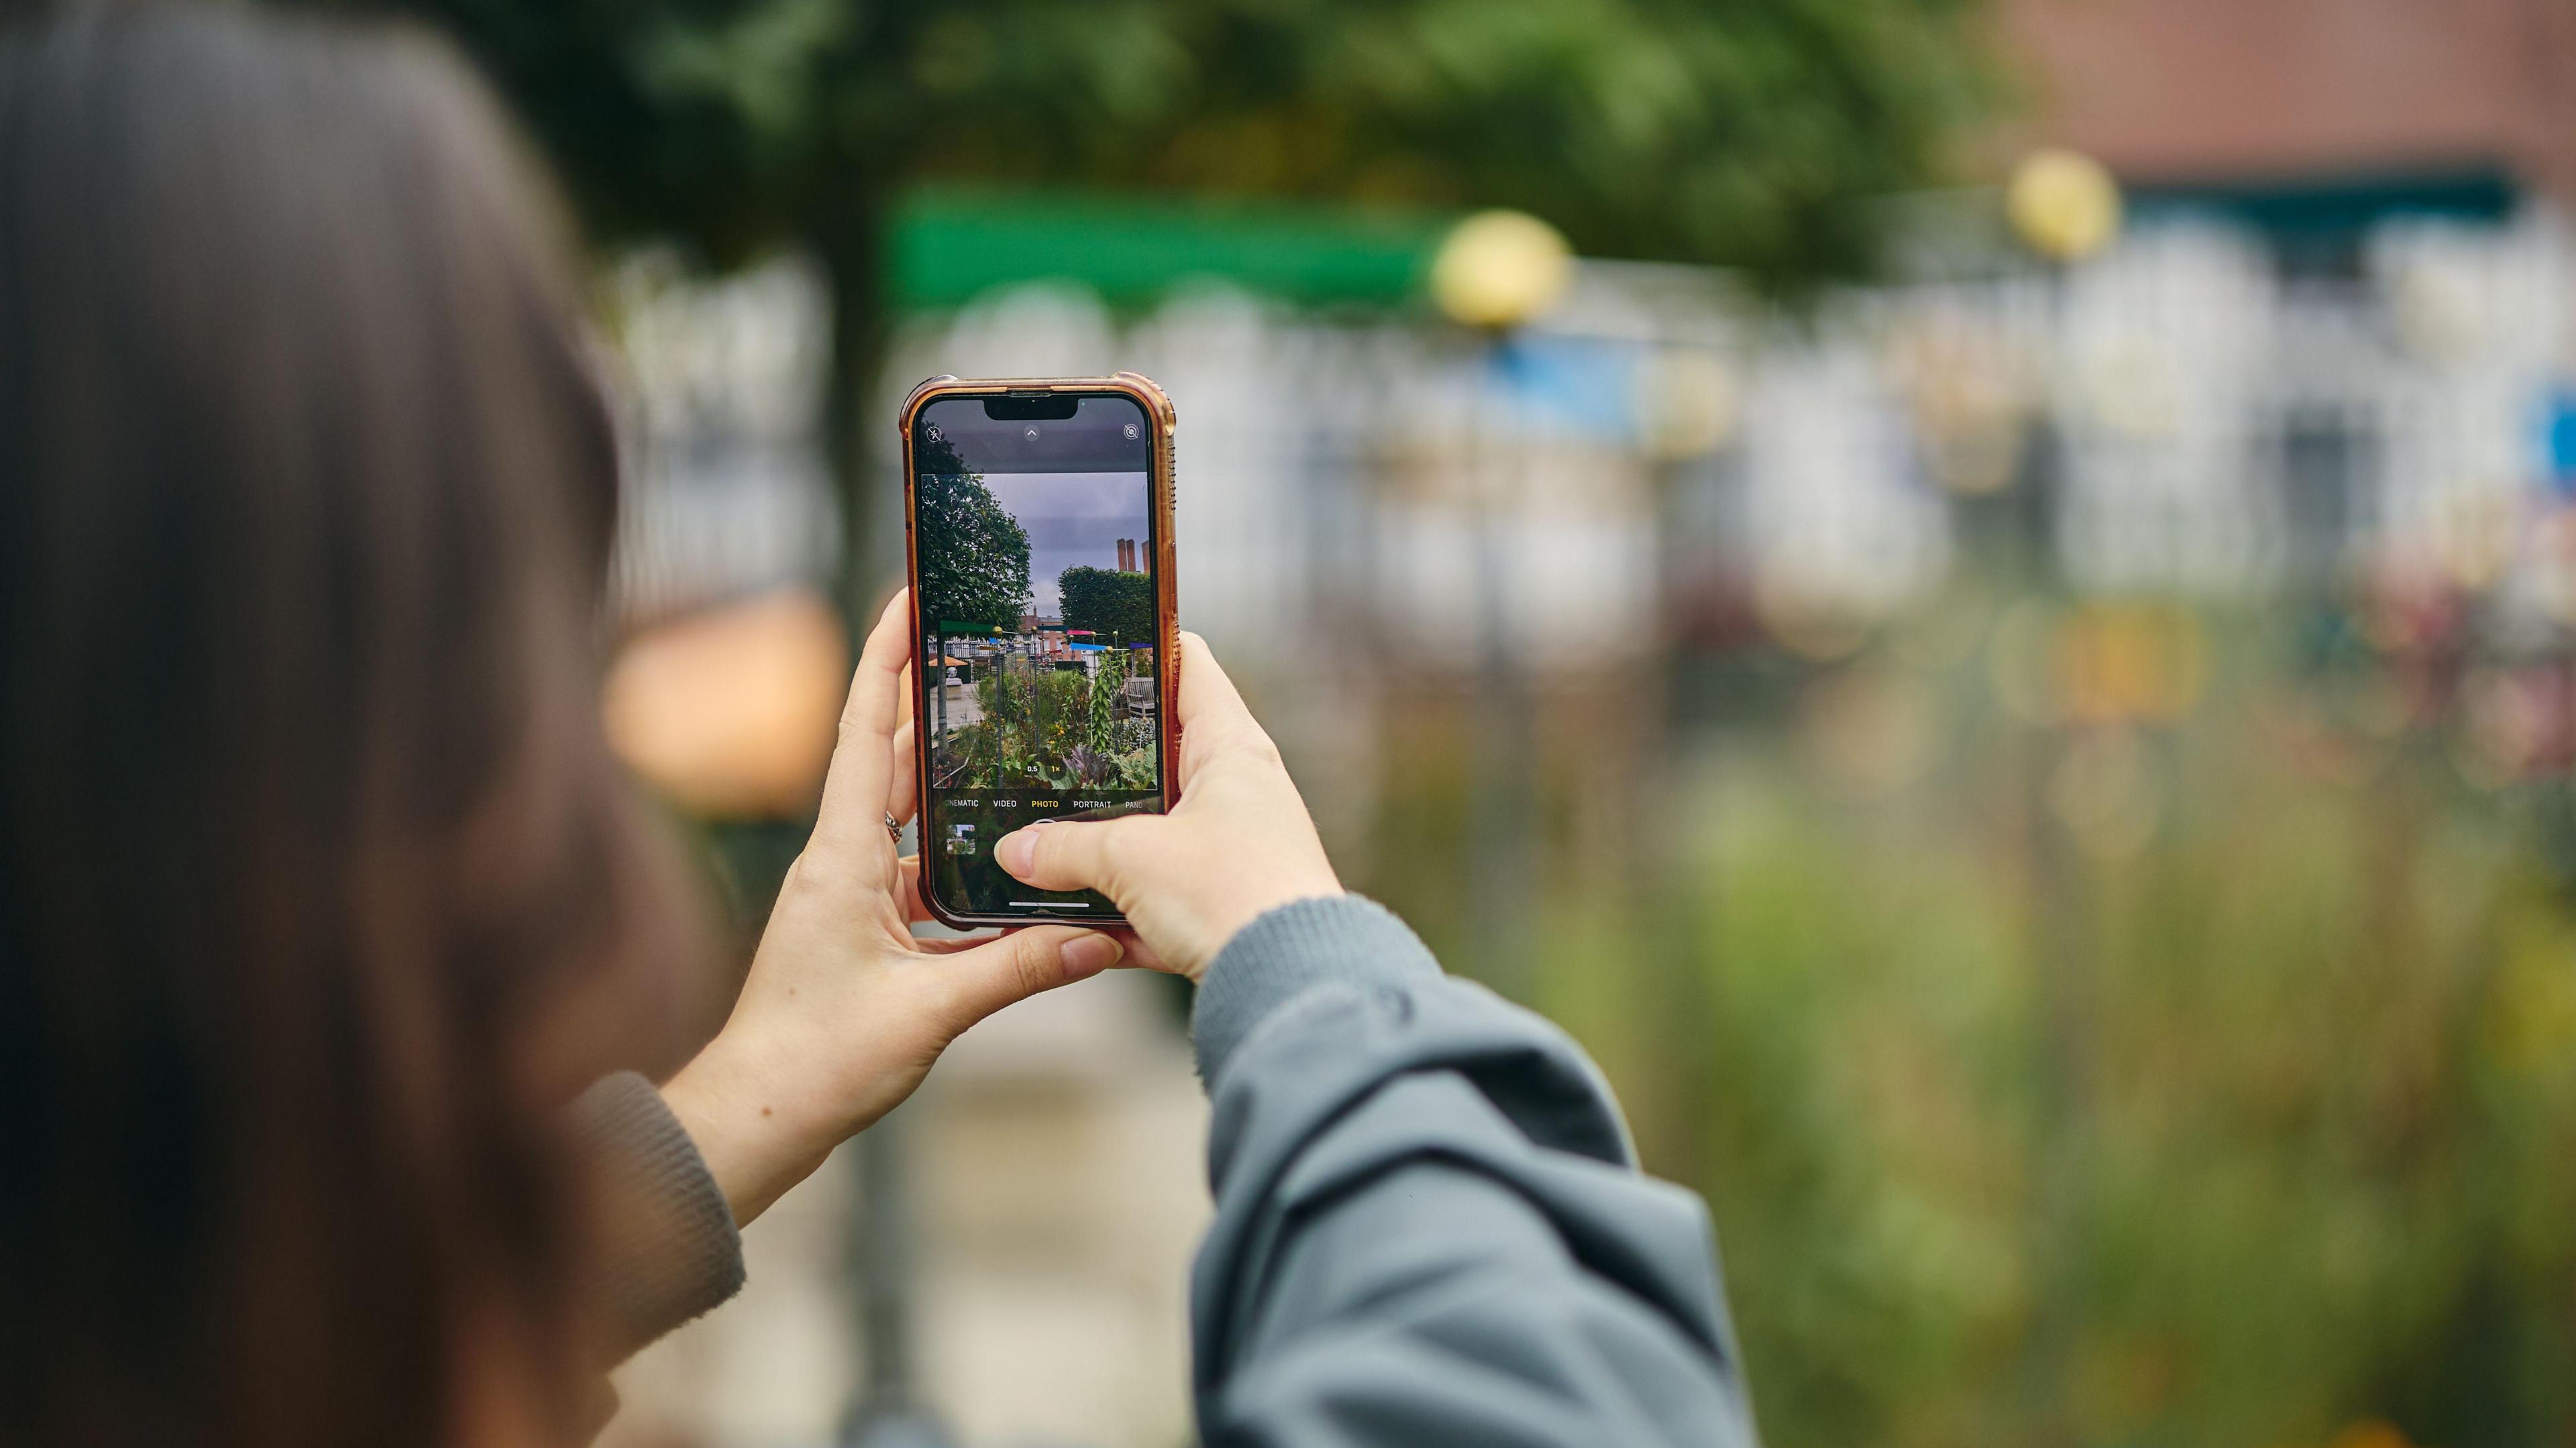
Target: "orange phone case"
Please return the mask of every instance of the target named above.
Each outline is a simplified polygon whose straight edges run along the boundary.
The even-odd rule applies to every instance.
[[[962,379],[945,374],[920,383],[905,399],[897,420],[904,466],[905,550],[913,617],[910,647],[917,650],[924,631],[920,599],[916,517],[915,422],[922,407],[942,398],[1037,392],[1124,395],[1141,404],[1154,434],[1149,473],[1157,627],[1156,672],[1161,701],[1160,770],[1163,805],[1167,811],[1177,802],[1178,732],[1172,720],[1179,674],[1177,610],[1173,558],[1174,477],[1173,434],[1177,419],[1173,404],[1159,385],[1141,374],[1122,371],[1106,378]],[[1039,911],[970,912],[954,909],[937,897],[932,869],[921,870],[923,904],[942,924],[964,929],[1043,922],[1124,921],[1116,911],[1073,918]],[[916,780],[929,780],[931,739],[927,730],[915,728]],[[914,718],[925,718],[924,670],[914,668]],[[928,804],[925,786],[919,807],[926,818]]]

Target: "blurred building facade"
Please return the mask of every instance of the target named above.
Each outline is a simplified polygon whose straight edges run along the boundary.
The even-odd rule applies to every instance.
[[[2564,200],[2576,197],[2576,11],[2551,0],[2322,0],[2006,0],[1998,20],[2031,93],[2024,140],[2033,135],[2096,155],[2134,185],[2267,187],[2345,181],[2503,181]]]

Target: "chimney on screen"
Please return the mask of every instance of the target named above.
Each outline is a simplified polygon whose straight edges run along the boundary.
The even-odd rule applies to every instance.
[[[1116,543],[1118,561],[1117,566],[1120,571],[1127,572],[1138,571],[1136,540],[1121,538]]]

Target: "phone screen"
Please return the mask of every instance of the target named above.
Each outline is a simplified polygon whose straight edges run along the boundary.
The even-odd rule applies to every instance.
[[[951,397],[927,403],[914,419],[914,541],[922,634],[916,641],[917,721],[928,742],[920,835],[925,887],[952,913],[1081,916],[1113,913],[1110,902],[1094,892],[1041,892],[1009,876],[992,860],[993,841],[1039,819],[1094,819],[1162,809],[1161,747],[1165,713],[1157,664],[1156,516],[1151,489],[1152,429],[1142,405],[1115,393],[1011,398]]]

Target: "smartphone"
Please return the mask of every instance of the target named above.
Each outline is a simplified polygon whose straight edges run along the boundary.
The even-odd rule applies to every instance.
[[[1100,893],[1039,891],[1006,874],[992,858],[994,841],[1037,820],[1092,820],[1167,809],[1176,795],[1177,742],[1167,714],[1178,671],[1172,540],[1174,407],[1160,387],[1139,374],[1103,378],[982,380],[936,377],[913,390],[900,411],[913,634],[922,898],[936,919],[960,929],[1055,919],[1110,922],[1123,918]]]

